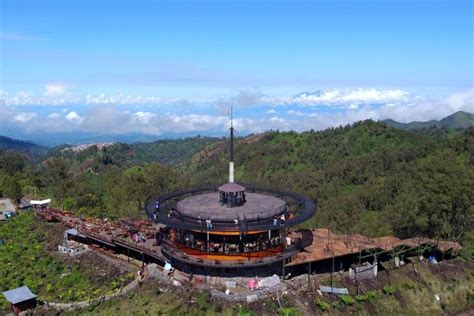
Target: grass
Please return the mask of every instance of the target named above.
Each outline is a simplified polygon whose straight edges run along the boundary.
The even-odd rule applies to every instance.
[[[375,314],[384,315],[433,315],[454,314],[474,308],[474,262],[461,259],[450,260],[446,261],[439,266],[432,265],[425,261],[416,265],[417,271],[416,275],[412,266],[408,265],[390,272],[390,284],[388,284],[387,278],[384,272],[380,272],[377,278],[372,280],[361,280],[359,285],[361,290],[359,295],[355,295],[356,291],[354,283],[338,276],[334,283],[347,288],[352,295],[335,296],[331,295],[314,295],[314,311],[331,315],[340,314],[371,315]],[[328,282],[324,277],[319,283],[324,284]],[[435,294],[439,296],[440,300],[436,299]]]
[[[131,293],[127,296],[109,301],[92,308],[72,313],[70,314],[93,315],[176,315],[188,315],[203,316],[208,315],[212,316],[216,315],[246,315],[247,310],[245,308],[231,307],[221,308],[214,303],[210,299],[206,291],[196,293],[187,289],[170,287],[163,291],[158,290],[159,284],[153,280],[149,280],[144,282],[140,288],[135,292]]]
[[[32,210],[21,214],[4,224],[0,225],[0,236],[5,242],[0,248],[0,290],[3,291],[26,285],[42,300],[57,302],[67,302],[87,300],[96,298],[101,295],[110,293],[133,278],[133,274],[123,274],[115,268],[109,264],[100,262],[90,253],[70,258],[57,254],[57,245],[62,239],[62,229],[60,225],[39,220]],[[8,309],[9,305],[1,294],[0,299],[0,312]]]

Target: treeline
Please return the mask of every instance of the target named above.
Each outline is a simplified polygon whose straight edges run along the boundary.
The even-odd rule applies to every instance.
[[[196,152],[202,151],[205,147],[218,142],[222,142],[222,139],[196,136],[198,137],[169,140],[161,140],[149,143],[135,143],[131,144],[121,143],[116,143],[100,149],[93,145],[81,151],[77,152],[72,150],[66,144],[52,149],[49,155],[51,157],[60,157],[66,159],[72,168],[72,172],[79,173],[85,170],[90,169],[96,172],[101,172],[106,171],[106,166],[111,165],[124,168],[139,165],[143,165],[153,163],[159,163],[164,165],[175,166],[190,160]]]
[[[394,235],[398,237],[422,236],[464,241],[465,245],[474,241],[474,128],[435,136],[401,130],[371,121],[365,121],[348,126],[330,129],[320,132],[310,131],[302,133],[272,131],[251,142],[241,140],[236,144],[236,181],[296,191],[314,198],[319,197],[317,215],[305,224],[306,227],[330,227],[336,231],[346,233],[361,233],[371,236]],[[224,183],[227,179],[228,152],[221,140],[204,139],[201,143],[195,141],[181,146],[191,146],[192,150],[166,145],[170,156],[179,163],[169,166],[163,164],[135,162],[136,154],[129,156],[130,147],[114,147],[115,153],[108,158],[110,151],[83,152],[84,157],[56,154],[37,166],[26,164],[13,153],[0,154],[0,189],[5,196],[18,197],[21,193],[52,198],[56,206],[73,210],[82,215],[115,218],[144,215],[142,210],[146,201],[157,194],[187,187]],[[199,159],[191,158],[206,147],[211,149]],[[90,159],[94,160],[91,165],[83,164]]]

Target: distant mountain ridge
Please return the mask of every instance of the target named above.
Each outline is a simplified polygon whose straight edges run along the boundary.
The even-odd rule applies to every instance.
[[[458,111],[440,120],[432,120],[423,122],[415,121],[407,123],[403,123],[390,119],[383,120],[382,122],[392,127],[407,130],[418,130],[432,128],[441,128],[464,129],[474,125],[474,114],[472,113],[462,111]]]
[[[33,143],[33,142],[15,139],[4,136],[0,136],[0,150],[12,150],[25,155],[30,158],[39,158],[47,154],[49,149],[47,147]]]

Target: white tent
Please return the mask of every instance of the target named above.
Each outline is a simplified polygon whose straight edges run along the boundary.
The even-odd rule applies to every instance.
[[[51,203],[51,199],[47,199],[43,200],[32,200],[31,199],[30,204],[34,206],[38,205],[40,206],[45,205]]]

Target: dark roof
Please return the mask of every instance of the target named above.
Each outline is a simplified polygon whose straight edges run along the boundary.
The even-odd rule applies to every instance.
[[[27,286],[23,286],[12,290],[6,291],[2,293],[6,299],[6,300],[12,304],[16,304],[25,301],[36,298],[38,296],[34,294],[33,294]]]
[[[23,196],[20,200],[19,207],[23,209],[23,208],[27,208],[31,207],[30,200],[27,198]]]
[[[223,185],[218,188],[219,191],[224,192],[228,192],[233,193],[245,191],[245,187],[242,186],[236,183],[230,183],[230,182],[228,183]]]

